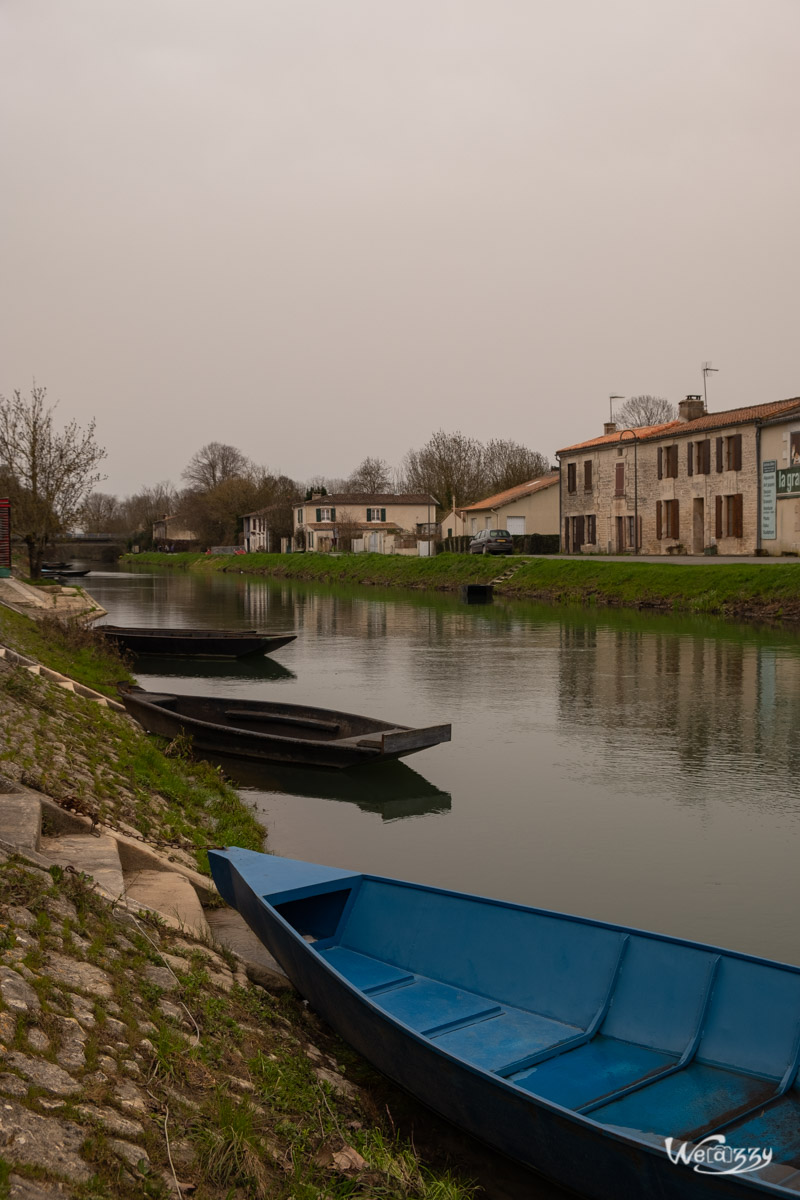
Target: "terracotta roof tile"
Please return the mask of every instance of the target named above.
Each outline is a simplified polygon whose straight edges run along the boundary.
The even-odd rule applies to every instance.
[[[676,420],[658,425],[637,427],[633,430],[640,441],[657,439],[669,436],[681,436],[707,430],[766,420],[800,409],[800,396],[792,399],[705,414],[691,421]],[[557,453],[562,454],[598,446],[618,443],[624,439],[623,434],[630,431],[624,430],[562,448]]]
[[[495,508],[537,492],[558,483],[560,478],[557,473],[552,473],[535,479],[493,495],[471,505],[457,508],[459,512],[478,511],[489,508]]]

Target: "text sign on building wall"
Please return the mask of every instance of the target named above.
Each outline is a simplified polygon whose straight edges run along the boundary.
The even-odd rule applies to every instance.
[[[11,532],[10,523],[10,501],[7,499],[0,499],[0,569],[10,570],[11,564],[11,551],[10,536]]]
[[[800,495],[800,465],[787,468],[781,468],[776,471],[776,481],[777,485],[776,490],[778,496],[789,496]]]
[[[775,539],[777,535],[776,508],[776,491],[777,463],[776,459],[762,462],[761,521],[761,535],[764,540]]]

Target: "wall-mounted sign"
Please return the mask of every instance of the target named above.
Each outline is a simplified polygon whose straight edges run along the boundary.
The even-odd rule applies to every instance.
[[[795,496],[800,496],[800,465],[787,468],[778,468],[776,472],[776,491],[778,497]]]
[[[10,574],[11,562],[11,538],[10,501],[6,499],[0,499],[0,574]]]
[[[777,535],[776,511],[777,507],[776,502],[777,491],[776,486],[777,460],[770,460],[762,463],[761,514],[761,534],[762,540],[776,539]]]

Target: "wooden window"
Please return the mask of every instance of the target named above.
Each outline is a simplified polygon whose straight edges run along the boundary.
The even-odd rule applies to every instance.
[[[676,444],[665,448],[664,453],[664,473],[667,478],[678,478],[678,446]]]
[[[617,463],[615,466],[615,496],[621,496],[625,494],[625,467],[624,463]]]
[[[586,517],[586,540],[588,544],[596,545],[596,515],[591,514]]]
[[[591,460],[584,461],[584,491],[592,492],[592,467],[593,465]]]
[[[690,478],[694,473],[694,443],[690,441],[687,444],[687,474]]]
[[[565,517],[564,538],[564,549],[566,553],[570,553],[570,519]]]
[[[627,519],[627,545],[632,548],[635,548],[635,520],[633,516],[629,516]]]
[[[367,508],[366,513],[366,518],[367,522],[386,522],[386,508]]]
[[[576,493],[576,463],[568,463],[567,470],[567,489],[569,493]]]
[[[664,502],[663,533],[664,537],[677,540],[680,534],[679,529],[679,502],[676,500],[669,500]]]
[[[725,438],[725,466],[726,470],[740,470],[742,465],[742,435],[739,433]]]
[[[332,522],[336,520],[336,512],[335,508],[320,507],[316,509],[316,519],[318,523],[323,522]]]
[[[578,551],[585,541],[585,522],[583,516],[574,517],[574,548]]]
[[[715,536],[720,539],[723,535],[723,496],[718,494],[715,498]]]
[[[663,448],[659,447],[657,451],[657,471],[659,480],[663,478]]]
[[[711,441],[707,439],[696,443],[697,474],[710,474],[711,466]]]
[[[720,474],[723,470],[723,453],[724,439],[721,437],[717,437],[715,442],[716,448],[716,472]]]
[[[663,527],[662,502],[657,500],[656,507],[656,537],[658,540],[662,539],[663,533]]]
[[[717,497],[717,514],[718,536],[738,538],[743,538],[743,494],[739,493]]]

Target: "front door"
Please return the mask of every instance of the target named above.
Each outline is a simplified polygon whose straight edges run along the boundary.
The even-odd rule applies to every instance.
[[[705,545],[704,516],[704,498],[694,498],[693,503],[693,526],[692,549],[693,554],[703,554]]]

